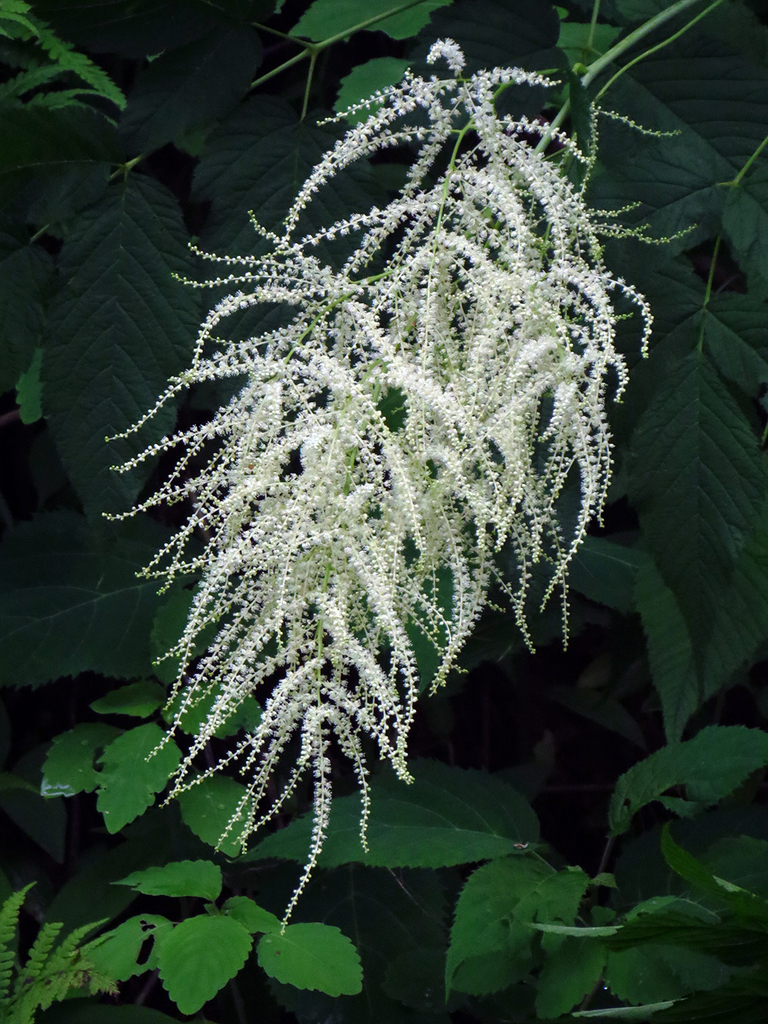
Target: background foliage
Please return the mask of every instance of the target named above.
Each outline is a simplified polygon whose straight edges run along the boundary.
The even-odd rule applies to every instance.
[[[763,778],[768,759],[768,518],[766,511],[768,227],[768,10],[761,0],[693,4],[591,78],[583,68],[669,4],[662,0],[603,0],[597,20],[588,0],[313,0],[0,0],[0,511],[0,762],[0,1015],[16,1024],[158,1024],[172,1020],[437,1024],[592,1017],[728,1023],[765,1020],[768,995],[768,815]],[[529,116],[552,117],[569,95],[571,133],[597,153],[588,200],[665,243],[608,238],[606,263],[647,295],[656,318],[649,359],[639,358],[637,317],[622,320],[620,343],[632,370],[628,392],[611,410],[617,467],[604,526],[594,528],[572,568],[571,641],[563,651],[556,607],[531,623],[537,653],[527,651],[509,613],[488,612],[445,689],[421,703],[412,743],[414,784],[406,788],[384,771],[373,779],[368,855],[359,847],[359,801],[340,764],[330,834],[312,882],[284,932],[279,921],[309,847],[308,793],[299,792],[273,830],[243,855],[229,839],[214,849],[243,789],[237,778],[213,777],[166,807],[159,798],[180,758],[184,735],[147,761],[162,734],[173,665],[153,662],[179,636],[191,596],[182,586],[162,595],[136,575],[175,525],[173,515],[109,524],[101,513],[124,510],[168,468],[118,477],[109,467],[133,454],[132,442],[104,443],[139,417],[190,357],[200,317],[214,297],[182,286],[173,275],[197,272],[187,242],[229,253],[256,251],[248,210],[268,227],[278,224],[311,167],[341,130],[317,121],[423,63],[430,44],[449,35],[463,47],[470,70],[502,64],[546,71],[564,83],[559,94],[515,93]],[[372,204],[402,182],[408,154],[399,152],[338,177],[329,217]],[[222,396],[200,390],[181,407],[155,418],[136,444],[142,447],[180,423],[199,422]],[[221,729],[213,759],[260,714],[255,698]],[[591,138],[587,107],[592,100],[621,118],[601,116]]]

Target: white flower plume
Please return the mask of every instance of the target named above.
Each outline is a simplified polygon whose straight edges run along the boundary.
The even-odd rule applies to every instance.
[[[138,508],[188,501],[190,517],[146,571],[171,580],[190,571],[201,576],[187,625],[173,654],[181,657],[177,716],[202,701],[208,714],[176,778],[174,793],[236,760],[246,781],[247,793],[229,825],[244,840],[281,807],[305,771],[315,776],[315,825],[307,872],[314,864],[326,831],[331,795],[329,749],[332,739],[354,765],[367,813],[365,734],[407,781],[406,746],[419,686],[417,647],[429,642],[438,658],[433,687],[443,682],[499,578],[493,562],[501,548],[514,555],[520,578],[506,589],[519,625],[527,637],[524,603],[534,563],[551,567],[548,594],[564,586],[568,565],[592,518],[600,516],[611,471],[611,443],[604,410],[609,389],[621,392],[627,371],[614,346],[613,293],[617,288],[639,304],[649,335],[650,315],[642,297],[604,269],[596,229],[579,191],[527,139],[545,132],[538,124],[496,114],[495,98],[509,84],[552,85],[546,78],[516,69],[497,69],[459,78],[465,58],[455,42],[446,39],[433,46],[429,59],[446,59],[456,78],[427,81],[412,75],[371,99],[379,108],[346,134],[312,171],[277,234],[256,227],[272,248],[267,256],[216,257],[227,269],[217,283],[236,288],[203,323],[192,367],[169,385],[154,411],[190,384],[230,377],[244,378],[242,389],[206,423],[163,440],[123,468],[164,450],[183,450],[176,467],[157,493]],[[352,215],[303,237],[299,229],[302,212],[329,180],[356,160],[405,144],[417,148],[405,186],[387,207]],[[198,775],[194,763],[225,718],[263,683],[269,689],[260,726],[243,738],[223,762]],[[291,313],[282,326],[243,341],[224,341],[218,333],[232,313],[262,304],[279,305]],[[268,782],[296,734],[299,751],[283,792],[263,806]],[[321,263],[315,248],[346,235],[354,239],[353,251],[339,271]],[[574,480],[580,486],[580,509],[567,533],[559,522],[558,501]],[[196,641],[213,623],[216,637],[198,661],[194,658]],[[202,554],[189,553],[192,538],[205,541]]]

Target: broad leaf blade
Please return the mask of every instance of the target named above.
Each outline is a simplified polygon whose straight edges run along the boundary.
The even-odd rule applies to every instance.
[[[212,902],[219,897],[222,885],[221,868],[209,861],[199,860],[193,861],[188,860],[174,862],[161,866],[156,866],[134,872],[114,884],[130,886],[138,892],[150,895],[163,895],[173,897],[199,897]]]
[[[611,800],[609,818],[611,833],[617,835],[627,830],[635,812],[674,786],[687,785],[689,799],[711,805],[734,790],[753,771],[768,764],[768,735],[760,730],[734,726],[712,726],[703,729],[691,740],[667,745],[634,766],[620,777]]]
[[[37,685],[89,670],[124,679],[151,672],[150,632],[158,604],[157,583],[138,580],[136,574],[168,537],[165,531],[149,520],[137,520],[104,537],[91,532],[83,518],[67,511],[44,515],[29,523],[21,524],[5,538],[0,548],[0,685]]]
[[[539,835],[537,818],[524,798],[511,787],[487,773],[465,770],[430,761],[419,761],[410,767],[415,781],[409,786],[396,779],[377,778],[371,782],[371,811],[367,830],[368,854],[363,850],[360,840],[361,805],[358,796],[338,798],[333,804],[327,838],[317,864],[328,867],[354,862],[387,867],[442,867],[502,856],[514,852],[515,844],[535,842]],[[312,823],[311,816],[306,816],[264,840],[247,857],[255,860],[274,856],[304,862],[309,848]]]
[[[353,995],[359,992],[362,986],[362,973],[359,956],[352,942],[336,927],[319,923],[289,924],[283,932],[266,933],[260,940],[257,948],[259,964],[270,977],[302,989],[315,989],[332,996]]]
[[[199,40],[160,55],[140,73],[119,126],[120,135],[126,145],[140,152],[154,149],[174,140],[181,132],[200,125],[206,125],[225,114],[246,94],[261,58],[261,44],[252,27],[228,25]]]
[[[177,202],[162,185],[148,178],[131,174],[125,182],[113,185],[103,200],[82,215],[64,244],[59,261],[64,285],[52,304],[43,372],[44,408],[61,457],[89,515],[123,511],[134,501],[148,468],[120,475],[111,469],[166,433],[173,425],[174,411],[169,403],[149,423],[138,438],[106,445],[105,438],[123,432],[155,404],[169,377],[183,368],[191,352],[198,322],[197,297],[171,275],[187,268],[186,235]]]
[[[171,931],[164,933],[156,940],[159,947],[157,958],[160,977],[165,989],[183,1014],[194,1014],[223,987],[243,966],[251,949],[252,941],[250,933],[233,917],[202,915],[185,919]]]
[[[130,730],[112,742],[104,751],[101,758],[102,768],[96,808],[103,814],[107,830],[113,834],[140,815],[154,802],[155,794],[161,790],[180,763],[181,751],[172,741],[159,748],[164,735],[159,726],[149,723]]]

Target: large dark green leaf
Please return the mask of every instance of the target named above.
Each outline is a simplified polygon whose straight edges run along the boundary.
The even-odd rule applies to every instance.
[[[117,677],[129,677],[151,671],[150,631],[158,603],[156,583],[136,579],[136,573],[168,536],[165,531],[147,520],[137,521],[107,537],[91,534],[84,519],[74,514],[60,511],[19,526],[0,544],[0,685],[33,686],[89,670]]]
[[[65,37],[96,51],[116,52],[133,58],[157,54],[164,50],[182,45],[215,30],[224,20],[233,19],[238,21],[263,20],[274,10],[274,0],[79,0],[78,4],[67,0],[36,0],[35,13],[50,23]]]
[[[410,766],[415,781],[409,786],[395,778],[381,776],[371,781],[371,808],[367,831],[368,853],[363,850],[360,839],[361,802],[357,795],[334,800],[326,841],[317,864],[330,867],[352,862],[389,867],[444,867],[500,856],[513,852],[516,844],[535,842],[538,837],[538,820],[525,799],[510,786],[487,773],[460,769],[424,759]],[[312,821],[310,814],[263,840],[247,858],[277,857],[304,862],[309,849]]]
[[[94,110],[74,106],[53,110],[38,106],[27,105],[16,107],[5,106],[0,111],[0,136],[4,140],[0,152],[0,207],[6,207],[14,201],[25,213],[25,219],[36,221],[44,213],[51,219],[64,215],[80,202],[88,199],[103,187],[109,167],[123,160],[114,125],[105,117]]]
[[[205,125],[229,111],[247,92],[261,57],[261,46],[257,35],[249,25],[226,25],[212,33],[183,47],[169,51],[153,60],[139,76],[119,125],[120,136],[127,146],[141,152],[154,149],[174,140],[181,132],[196,126]]]
[[[254,97],[239,107],[209,139],[193,180],[193,198],[212,200],[212,209],[202,236],[203,246],[222,253],[247,253],[255,251],[259,241],[249,220],[249,210],[264,227],[274,228],[282,221],[299,189],[326,151],[333,147],[340,130],[312,125],[309,120],[300,121],[295,112],[287,103],[273,97]],[[329,181],[312,201],[300,223],[300,230],[316,230],[358,210],[367,210],[381,198],[380,190],[375,186],[368,165],[362,161]],[[325,247],[319,247],[318,252],[329,258]]]
[[[648,129],[677,132],[674,136],[649,139],[628,126],[603,122],[601,154],[607,170],[594,181],[593,196],[598,205],[616,208],[631,203],[640,204],[628,215],[633,223],[648,222],[657,236],[670,236],[682,230],[687,233],[675,243],[677,249],[690,247],[696,239],[716,233],[727,198],[726,226],[745,253],[754,251],[755,237],[739,233],[754,229],[755,203],[764,212],[762,191],[757,184],[729,190],[725,183],[732,181],[763,139],[768,112],[768,71],[728,51],[719,40],[710,40],[690,32],[637,65],[610,90],[603,101]]]
[[[132,175],[112,187],[100,202],[82,215],[65,243],[59,261],[64,284],[51,306],[50,329],[43,365],[43,406],[61,456],[90,516],[129,508],[146,475],[146,468],[123,476],[110,469],[167,432],[173,423],[174,409],[167,406],[142,432],[140,438],[106,445],[105,438],[125,430],[153,405],[170,375],[182,369],[191,351],[198,319],[196,294],[171,276],[188,267],[187,236],[176,200],[162,185],[146,177]]]
[[[44,312],[43,303],[52,278],[53,263],[49,255],[38,246],[22,245],[9,235],[0,234],[0,394],[15,387],[20,375],[30,367],[36,346],[40,344],[44,325]]]
[[[424,0],[414,3],[410,0],[314,0],[297,24],[291,30],[291,36],[302,37],[318,42],[349,31],[371,19],[386,14],[390,15],[368,26],[372,30],[380,30],[395,38],[399,39],[414,35],[428,22],[432,11],[451,2],[451,0]]]
[[[707,307],[704,322],[704,336],[706,346],[721,372],[740,387],[751,398],[757,398],[762,385],[768,383],[768,338],[766,334],[766,304],[761,298],[731,293],[724,293],[712,297]]]
[[[645,541],[656,557],[661,575],[671,588],[689,625],[697,657],[701,659],[705,637],[717,611],[722,593],[745,542],[746,536],[762,510],[766,481],[766,469],[757,438],[743,412],[710,362],[694,352],[667,375],[638,425],[634,437],[635,458],[629,493],[639,511]]]

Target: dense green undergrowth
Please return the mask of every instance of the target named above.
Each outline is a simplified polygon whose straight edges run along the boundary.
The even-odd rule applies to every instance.
[[[760,0],[667,3],[662,0],[410,0],[86,0],[0,0],[0,515],[0,762],[0,1018],[14,1024],[161,1024],[170,1020],[455,1024],[592,1018],[746,1024],[765,1020],[768,1003],[768,816],[763,779],[768,760],[768,527],[765,454],[768,380],[768,12]],[[623,400],[608,406],[616,463],[603,525],[594,524],[570,567],[569,647],[563,652],[560,608],[530,609],[531,653],[508,608],[486,610],[443,690],[418,702],[408,787],[384,767],[371,775],[367,852],[360,844],[361,803],[351,772],[333,750],[335,795],[327,837],[314,873],[286,926],[281,920],[307,857],[312,831],[309,787],[300,787],[245,853],[227,829],[245,791],[238,773],[211,775],[167,804],[162,795],[200,728],[204,707],[186,711],[174,736],[157,751],[175,709],[166,702],[178,665],[160,658],[182,635],[196,579],[166,589],[137,575],[188,514],[173,507],[118,523],[106,520],[155,490],[169,472],[166,456],[124,475],[111,468],[174,430],[202,423],[229,394],[219,381],[163,408],[139,438],[104,442],[132,426],[191,360],[201,320],[218,295],[180,282],[201,272],[188,243],[218,253],[251,254],[260,244],[248,216],[275,230],[313,166],[344,132],[327,116],[400,79],[407,67],[428,77],[427,52],[437,38],[456,40],[471,72],[510,64],[547,74],[558,87],[511,90],[502,100],[516,116],[555,118],[591,161],[587,205],[626,227],[605,238],[605,266],[645,294],[655,318],[648,359],[639,354],[639,314],[622,298],[617,343],[631,371]],[[338,174],[308,230],[386,201],[404,183],[410,152],[402,146]],[[202,774],[260,721],[263,687],[223,722],[195,764]],[[546,151],[578,185],[583,168],[556,142]],[[264,310],[243,332],[274,327]]]

